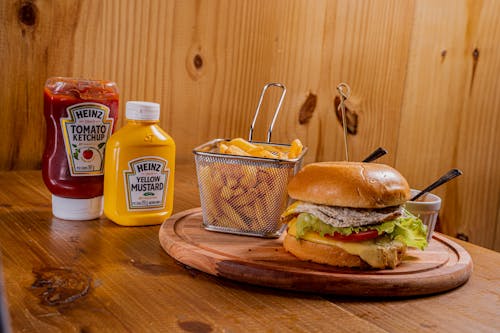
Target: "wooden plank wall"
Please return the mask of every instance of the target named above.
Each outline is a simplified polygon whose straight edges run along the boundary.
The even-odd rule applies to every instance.
[[[379,161],[398,167],[414,188],[422,188],[453,167],[459,167],[465,175],[434,192],[444,198],[439,224],[443,232],[500,251],[500,171],[498,159],[500,112],[500,22],[500,2],[495,0],[420,0],[408,1],[314,0],[262,0],[240,1],[191,0],[175,1],[151,0],[5,0],[0,3],[0,89],[1,113],[0,170],[39,169],[44,142],[45,130],[41,97],[45,78],[52,76],[68,76],[102,78],[116,81],[121,91],[121,105],[119,126],[123,124],[124,102],[128,100],[158,101],[162,108],[161,124],[177,141],[179,162],[192,161],[192,148],[212,138],[246,136],[261,89],[266,82],[275,81],[286,84],[288,91],[272,141],[287,142],[298,137],[310,148],[306,162],[344,159],[342,130],[335,114],[336,85],[346,81],[353,90],[348,106],[357,133],[349,135],[350,158],[359,160],[380,145],[391,152]],[[266,115],[258,123],[256,138],[263,139],[278,95],[273,91],[265,100]]]

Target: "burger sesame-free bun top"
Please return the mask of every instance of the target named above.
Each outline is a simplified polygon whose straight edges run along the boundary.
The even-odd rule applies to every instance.
[[[358,208],[380,208],[401,205],[410,199],[410,189],[406,180],[398,171],[391,167],[383,164],[356,162],[319,162],[310,164],[301,169],[290,182],[288,186],[288,193],[293,199],[325,205]]]

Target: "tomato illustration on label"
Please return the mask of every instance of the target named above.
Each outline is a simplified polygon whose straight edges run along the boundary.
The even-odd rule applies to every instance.
[[[86,149],[83,153],[83,155],[84,159],[89,160],[93,157],[93,153],[92,150],[88,149]]]

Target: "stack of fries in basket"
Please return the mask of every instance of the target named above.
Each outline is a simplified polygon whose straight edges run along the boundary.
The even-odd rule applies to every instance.
[[[279,167],[275,167],[257,162],[250,161],[243,163],[229,163],[220,161],[198,167],[199,177],[202,181],[204,206],[209,219],[208,224],[220,227],[260,233],[265,233],[277,228],[278,221],[270,221],[270,216],[278,216],[287,204],[286,186],[293,169]],[[252,143],[240,138],[227,141],[218,142],[218,152],[225,154],[284,160],[291,160],[299,157],[303,149],[301,141],[297,139],[293,140],[291,145],[275,145]]]

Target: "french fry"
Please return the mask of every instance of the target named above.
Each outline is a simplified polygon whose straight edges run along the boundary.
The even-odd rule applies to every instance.
[[[271,152],[276,154],[277,155],[280,153],[286,153],[289,151],[289,147],[285,146],[279,146],[267,145],[266,144],[265,149]]]
[[[257,182],[257,178],[255,172],[252,172],[252,170],[248,170],[248,168],[246,168],[245,171],[244,176],[241,178],[240,183],[241,186],[248,190],[249,189],[255,187]]]
[[[226,186],[231,189],[235,188],[238,184],[238,180],[236,176],[233,176],[232,174],[228,174],[230,175],[227,175],[225,179],[226,179]]]
[[[265,149],[271,153],[271,158],[283,159],[284,160],[288,159],[289,147],[271,146],[266,146]]]
[[[266,158],[281,159],[285,160],[297,158],[301,153],[303,149],[303,145],[299,139],[292,140],[290,147],[273,145],[267,145],[252,143],[241,138],[236,138],[223,143],[219,143],[219,152],[229,154],[245,156],[249,156]]]
[[[282,152],[277,153],[279,154],[278,157],[280,159],[288,159],[288,153]]]
[[[218,168],[214,167],[217,166],[214,164],[210,169],[210,178],[206,178],[206,179],[205,183],[211,183],[215,187],[216,191],[219,191],[226,183],[224,174]]]
[[[264,182],[270,185],[273,184],[273,176],[268,172],[264,169],[263,168],[258,170],[257,171],[257,179],[259,190]],[[264,188],[263,191],[265,190]]]
[[[242,169],[240,165],[234,164],[224,164],[222,168],[225,170],[223,171],[226,175],[226,181],[231,182],[230,180],[227,180],[227,178],[231,178],[239,182],[240,180],[245,174],[244,170]]]
[[[210,176],[211,174],[209,166],[205,166],[200,169],[200,175],[202,175],[202,184],[203,182],[202,191],[203,201],[205,204],[205,208],[207,211],[207,216],[212,217],[216,219],[220,216],[220,212],[217,207],[218,197],[219,190],[215,187],[218,185],[214,182],[210,181]]]
[[[242,207],[247,206],[250,204],[255,201],[256,196],[255,195],[255,189],[251,189],[251,190],[240,194],[231,198],[229,202],[233,207],[238,208]]]
[[[220,143],[219,146],[219,152],[222,153],[226,153],[229,147],[225,144],[224,143]]]
[[[256,202],[254,206],[255,208],[254,215],[255,213],[256,226],[259,231],[262,231],[266,229],[267,223],[267,215],[266,210],[263,205],[257,202]]]
[[[226,226],[232,226],[238,228],[236,229],[244,230],[248,229],[248,226],[238,213],[232,206],[222,204],[224,205],[220,205],[221,208],[224,214],[227,218],[227,225],[223,225]]]
[[[226,200],[227,200],[231,199],[232,195],[232,190],[226,185],[224,185],[221,190],[220,193],[220,197],[221,197]]]
[[[211,217],[215,220],[217,220],[220,216],[220,211],[217,207],[215,200],[216,197],[209,197],[207,194],[205,197],[205,207],[207,211],[207,216]]]
[[[236,208],[236,209],[240,214],[241,217],[246,221],[251,221],[256,217],[254,216],[255,210],[253,206],[255,204],[252,202],[250,202],[246,205],[244,205]]]
[[[241,138],[235,138],[228,142],[228,145],[232,145],[236,146],[241,149],[247,152],[253,149],[257,148],[257,146]]]
[[[263,147],[261,146],[259,146],[255,148],[248,151],[248,152],[251,156],[269,158],[274,158],[278,157],[267,150]]]
[[[227,147],[228,148],[225,153],[235,155],[247,156],[251,156],[251,155],[242,149],[237,146],[231,145]]]
[[[300,154],[302,152],[303,146],[300,140],[298,139],[296,139],[292,141],[289,154],[288,153],[288,158],[291,159],[297,158]]]

